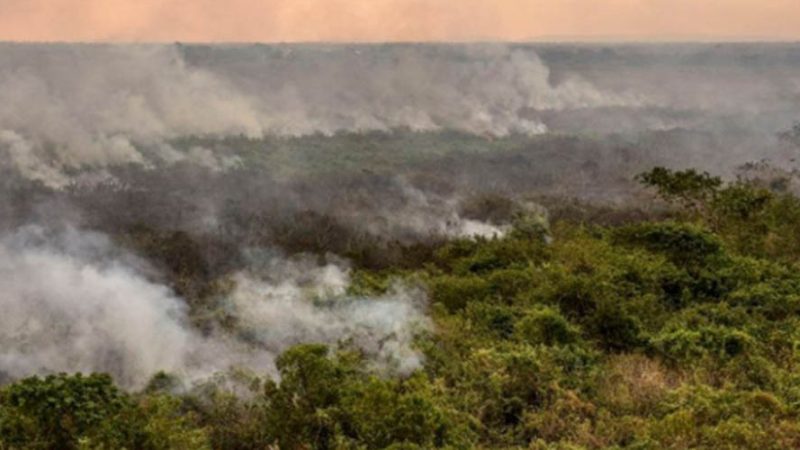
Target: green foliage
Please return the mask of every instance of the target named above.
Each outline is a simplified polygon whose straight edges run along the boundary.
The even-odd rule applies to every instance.
[[[281,383],[267,382],[265,390],[265,424],[273,442],[284,448],[310,448],[323,449],[361,445],[367,448],[385,448],[393,444],[414,445],[424,448],[440,447],[460,437],[448,432],[450,425],[434,400],[424,378],[414,378],[405,381],[381,379],[358,370],[345,356],[329,357],[327,348],[319,345],[301,345],[289,350],[279,358],[277,364],[281,374]]]
[[[578,339],[579,335],[578,329],[567,321],[557,310],[550,308],[544,308],[528,312],[525,317],[521,320],[517,327],[517,332],[521,339],[533,345],[541,343],[548,345],[573,343]]]
[[[183,411],[180,399],[163,394],[152,396],[145,396],[137,400],[135,406],[125,410],[120,419],[122,423],[114,428],[106,428],[103,434],[94,439],[86,439],[81,442],[82,448],[96,448],[100,449],[124,447],[139,448],[155,450],[203,450],[212,448],[206,430],[197,426],[196,417]],[[118,430],[127,430],[129,435],[120,439]]]
[[[73,376],[63,375],[50,375],[45,378],[34,377],[25,379],[4,388],[0,393],[0,433],[5,443],[14,447],[51,448],[76,448],[82,438],[99,433],[108,421],[113,421],[126,406],[126,396],[117,389],[108,375]]]
[[[780,188],[770,190],[764,187],[756,180],[740,180],[725,185],[718,178],[710,178],[705,174],[700,175],[693,171],[675,172],[660,167],[638,177],[647,186],[656,186],[660,197],[679,206],[678,215],[689,210],[692,219],[703,223],[733,250],[742,254],[797,262],[800,258],[800,241],[798,237],[800,230],[800,199]]]
[[[685,208],[696,208],[701,207],[703,203],[711,199],[722,183],[720,177],[714,177],[705,172],[700,173],[692,169],[681,171],[674,171],[661,167],[656,167],[650,171],[639,175],[637,178],[642,184],[655,188],[662,197],[669,201],[677,201]]]
[[[656,169],[640,178],[680,209],[665,220],[624,220],[616,224],[562,220],[548,225],[523,215],[506,236],[492,239],[454,239],[390,257],[392,264],[357,264],[349,290],[352,295],[367,296],[385,292],[397,276],[427,285],[433,328],[415,340],[424,362],[420,370],[402,377],[379,374],[359,354],[336,352],[315,343],[290,348],[277,359],[278,378],[243,377],[235,390],[226,382],[204,384],[177,395],[182,386],[174,377],[158,373],[142,393],[120,393],[107,376],[55,376],[21,380],[0,389],[0,448],[258,449],[589,448],[800,448],[800,200],[790,194],[774,192],[744,181],[726,183],[705,173]],[[192,286],[218,284],[208,263],[184,264],[176,253],[194,254],[187,235],[168,244],[160,232],[139,234],[135,247],[170,266]],[[508,215],[512,204],[487,196],[463,207],[470,214],[491,217]],[[376,255],[390,246],[363,253]]]
[[[615,230],[614,235],[621,243],[639,246],[651,252],[660,253],[667,257],[672,263],[680,267],[696,267],[712,264],[722,255],[722,243],[719,238],[712,233],[696,225],[671,222],[664,222],[652,224],[646,223],[633,225]]]
[[[306,345],[292,348],[278,358],[277,365],[281,373],[281,385],[271,382],[266,385],[267,409],[267,421],[273,425],[274,440],[283,448],[296,448],[307,442],[314,448],[332,448],[336,434],[337,412],[336,407],[340,400],[340,389],[343,381],[351,369],[327,357],[328,349],[320,345]]]
[[[60,374],[42,378],[34,377],[21,380],[0,390],[0,448],[51,449],[87,449],[132,448],[151,450],[185,449],[190,450],[210,448],[205,430],[197,427],[192,416],[181,412],[179,399],[166,395],[133,397],[118,390],[108,375],[96,374],[85,376],[78,374],[73,376]]]
[[[431,297],[434,302],[443,304],[450,311],[454,312],[463,309],[471,302],[485,300],[491,293],[489,283],[481,277],[475,276],[466,276],[462,277],[452,276],[442,276],[436,278],[431,284]]]

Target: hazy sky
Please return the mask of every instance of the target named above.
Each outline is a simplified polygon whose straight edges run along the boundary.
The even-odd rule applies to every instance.
[[[800,40],[800,0],[0,0],[0,40],[49,41],[451,41],[477,40],[714,40]]]

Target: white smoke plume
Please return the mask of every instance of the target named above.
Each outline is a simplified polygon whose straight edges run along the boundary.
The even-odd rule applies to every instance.
[[[424,294],[420,291],[399,289],[377,299],[352,299],[341,296],[348,281],[347,270],[334,266],[315,267],[307,264],[288,263],[276,256],[268,261],[272,270],[262,279],[255,273],[236,275],[236,287],[228,302],[233,315],[241,320],[243,333],[256,338],[246,340],[233,333],[217,331],[206,337],[190,326],[187,305],[164,286],[147,279],[148,270],[138,258],[117,251],[104,235],[69,230],[55,234],[38,227],[29,227],[0,239],[0,361],[0,378],[13,379],[34,374],[58,372],[110,372],[123,387],[140,388],[159,370],[172,373],[193,382],[236,366],[275,376],[274,357],[291,345],[306,342],[349,345],[361,349],[378,367],[407,372],[420,366],[420,358],[411,345],[416,332],[427,324],[424,313]]]
[[[169,146],[167,139],[190,134],[243,134],[256,137],[262,133],[255,108],[231,87],[211,74],[199,69],[189,68],[172,48],[156,46],[59,47],[50,51],[43,48],[18,53],[15,46],[0,51],[0,122],[5,150],[22,172],[57,188],[64,184],[62,172],[66,169],[102,167],[115,164],[172,162],[186,157]]]
[[[193,342],[199,338],[184,327],[185,306],[164,287],[151,283],[119,262],[114,262],[107,253],[108,242],[103,236],[68,232],[53,247],[40,229],[26,229],[12,236],[5,237],[0,245],[0,288],[3,292],[0,322],[0,372],[12,378],[48,371],[110,371],[124,384],[140,382],[159,370],[177,371],[184,365]]]
[[[500,226],[480,221],[462,217],[458,210],[459,198],[452,196],[443,196],[421,190],[402,177],[398,177],[391,180],[392,190],[398,195],[386,196],[383,207],[378,209],[371,215],[367,212],[355,210],[350,212],[353,223],[364,224],[372,235],[407,236],[439,236],[459,238],[501,238],[510,230],[509,226]]]
[[[554,86],[549,80],[550,71],[534,52],[513,49],[502,45],[427,50],[400,48],[385,52],[355,48],[281,50],[258,47],[225,47],[221,62],[217,53],[202,55],[202,50],[163,45],[25,45],[5,44],[0,46],[0,152],[25,175],[56,188],[66,184],[65,172],[130,163],[149,165],[187,160],[211,167],[231,166],[231,156],[213,154],[204,149],[176,150],[170,140],[185,136],[246,136],[324,134],[346,131],[409,129],[418,131],[452,129],[483,135],[538,134],[548,129],[540,120],[519,113],[523,110],[557,110],[642,104],[644,99],[629,92],[605,92],[575,75]]]
[[[333,344],[341,341],[362,351],[378,366],[402,373],[407,373],[421,366],[421,357],[413,348],[413,339],[418,332],[430,325],[425,315],[425,293],[418,288],[396,285],[386,294],[377,298],[369,299],[347,296],[346,289],[349,284],[349,272],[340,264],[317,266],[311,258],[287,259],[262,256],[258,259],[266,259],[260,268],[255,264],[252,271],[235,275],[236,288],[230,298],[234,313],[238,318],[245,333],[269,350],[278,353],[292,345],[304,342],[319,342]]]
[[[88,170],[126,163],[153,165],[186,161],[221,170],[237,165],[236,156],[201,147],[179,148],[173,140],[187,136],[294,136],[322,133],[405,130],[454,130],[486,136],[503,136],[512,133],[635,133],[686,129],[711,131],[724,137],[738,131],[747,130],[747,140],[738,136],[722,142],[737,156],[749,157],[769,145],[776,131],[786,129],[800,114],[800,87],[796,50],[789,46],[653,46],[393,45],[352,46],[296,45],[185,46],[179,45],[30,45],[0,43],[0,155],[4,164],[52,187],[63,187],[76,169]]]

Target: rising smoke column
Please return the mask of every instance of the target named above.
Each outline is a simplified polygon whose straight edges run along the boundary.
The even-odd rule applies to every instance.
[[[404,373],[420,367],[421,357],[412,347],[413,336],[428,324],[424,314],[425,296],[421,290],[399,287],[379,298],[348,298],[343,291],[349,280],[347,269],[336,265],[317,266],[307,259],[289,261],[273,253],[248,272],[234,275],[235,287],[228,300],[229,312],[240,321],[239,332],[216,331],[205,336],[190,326],[188,305],[166,287],[148,279],[146,263],[115,248],[108,238],[100,234],[69,229],[58,232],[39,227],[27,227],[0,239],[0,308],[0,378],[7,379],[54,372],[110,372],[123,387],[140,388],[158,371],[173,373],[192,383],[233,367],[245,368],[274,377],[274,361],[278,354],[294,344],[313,342],[335,346],[340,344],[361,350],[378,369]]]

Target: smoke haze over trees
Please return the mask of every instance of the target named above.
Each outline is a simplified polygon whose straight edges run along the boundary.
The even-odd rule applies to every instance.
[[[181,45],[19,44],[0,43],[0,384],[0,448],[265,448],[390,448],[544,448],[548,445],[750,446],[765,436],[778,436],[778,448],[800,443],[794,367],[796,342],[798,182],[795,159],[800,149],[800,48],[790,44],[541,45]],[[49,398],[79,399],[55,405]]]

